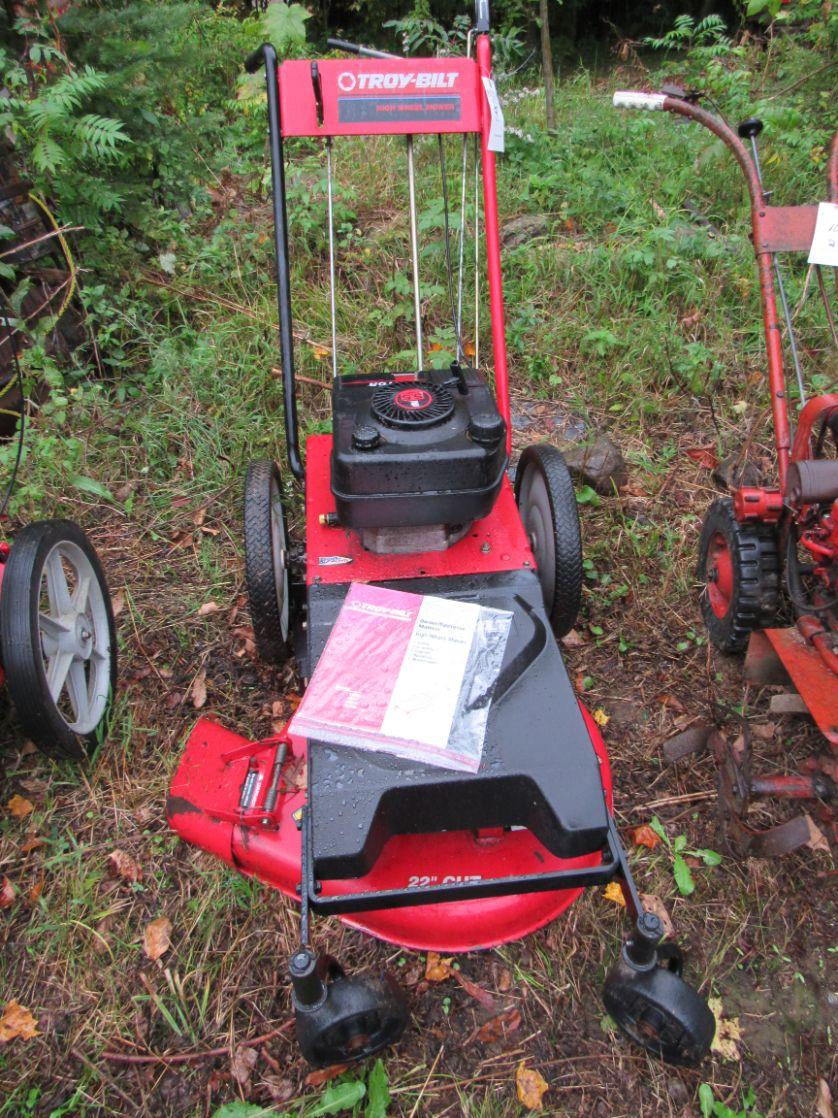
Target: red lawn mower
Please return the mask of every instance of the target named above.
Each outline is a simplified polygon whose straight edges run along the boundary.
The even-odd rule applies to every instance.
[[[300,941],[289,962],[298,1039],[304,1056],[315,1067],[362,1059],[399,1038],[408,1020],[405,998],[391,976],[348,976],[333,957],[317,954],[311,944],[311,913],[336,914],[352,927],[408,949],[465,952],[513,941],[553,921],[588,887],[618,881],[635,924],[605,985],[605,1007],[632,1040],[670,1063],[696,1065],[709,1050],[715,1021],[703,999],[682,979],[682,956],[675,944],[662,944],[662,923],[640,901],[613,818],[610,767],[599,729],[575,697],[554,635],[569,632],[579,608],[582,560],[576,500],[566,464],[553,446],[529,446],[519,459],[514,490],[508,473],[511,438],[495,168],[500,114],[492,81],[488,3],[480,0],[465,57],[407,59],[332,40],[329,45],[361,57],[278,63],[269,44],[247,60],[251,73],[265,65],[278,271],[278,299],[288,464],[296,482],[305,488],[305,556],[287,541],[279,468],[268,460],[248,468],[244,502],[246,577],[255,640],[262,658],[278,665],[295,653],[302,677],[310,679],[352,587],[385,588],[499,608],[511,615],[511,628],[489,711],[480,769],[467,773],[301,737],[293,731],[253,742],[204,718],[193,728],[172,783],[166,814],[180,836],[301,902]],[[339,138],[384,135],[405,137],[417,366],[407,371],[340,374],[335,321],[336,246],[332,218],[334,149]],[[304,469],[298,446],[284,154],[285,140],[322,140],[325,149],[333,362],[333,434],[308,437]],[[445,213],[445,255],[457,357],[448,368],[428,368],[424,343],[415,182],[415,146],[427,135],[438,145]],[[496,398],[478,364],[465,363],[463,296],[467,190],[482,198],[482,238],[471,223],[481,266],[475,269],[475,309],[482,267],[488,275]],[[453,275],[444,151],[446,137],[457,145],[462,168],[457,279]]]
[[[782,853],[810,840],[810,833],[801,815],[767,832],[754,832],[742,821],[751,797],[764,795],[816,800],[820,815],[838,837],[838,604],[838,390],[807,398],[795,330],[777,254],[810,253],[819,217],[819,206],[771,206],[763,186],[757,139],[764,125],[754,117],[741,122],[736,131],[680,92],[676,93],[617,92],[613,100],[616,107],[668,111],[699,123],[718,136],[733,153],[745,177],[751,201],[752,237],[760,281],[778,474],[776,486],[740,486],[728,497],[715,501],[704,518],[699,549],[698,577],[703,584],[701,610],[711,641],[724,653],[748,652],[745,673],[756,683],[776,683],[791,679],[830,746],[830,752],[809,759],[804,772],[752,776],[748,753],[729,751],[719,758],[722,805],[732,816],[736,844],[757,853]],[[800,408],[795,431],[790,425],[778,297],[796,376]],[[812,264],[834,347],[838,350],[838,333],[820,263]],[[838,132],[833,138],[828,166],[828,202],[838,204]],[[785,595],[797,620],[791,627],[778,624]],[[831,238],[838,241],[838,212]]]
[[[32,522],[17,533],[12,542],[0,538],[0,688],[4,683],[15,710],[18,728],[43,752],[57,759],[82,760],[93,752],[105,736],[116,683],[117,651],[114,618],[106,579],[95,550],[80,527],[65,519]],[[18,330],[14,317],[7,316],[2,324],[17,375],[6,387],[17,386],[21,403],[25,400],[23,379],[16,347]],[[18,448],[15,466],[0,507],[0,525],[4,520],[23,454],[25,419],[22,411],[9,413],[18,423]]]

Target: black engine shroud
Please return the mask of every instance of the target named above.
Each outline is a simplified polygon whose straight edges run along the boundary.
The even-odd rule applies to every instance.
[[[488,515],[496,499],[507,464],[506,425],[482,376],[474,369],[424,370],[419,377],[395,374],[371,377],[346,376],[335,379],[333,390],[333,446],[331,464],[331,484],[340,524],[356,529],[407,528],[434,525],[464,525]]]

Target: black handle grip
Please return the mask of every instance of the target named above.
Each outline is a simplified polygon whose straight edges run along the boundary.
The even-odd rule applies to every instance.
[[[475,7],[475,31],[478,33],[488,33],[490,30],[490,13],[489,0],[476,0]]]
[[[264,60],[264,53],[265,47],[271,44],[265,43],[256,48],[245,60],[244,66],[247,73],[252,74],[257,72],[263,66]]]
[[[759,135],[762,131],[764,126],[762,121],[758,118],[748,118],[738,124],[737,131],[740,138],[753,138]]]
[[[357,44],[338,38],[330,38],[327,39],[327,45],[333,49],[339,50],[365,57],[378,58],[384,59],[401,57],[388,52],[383,51]]]

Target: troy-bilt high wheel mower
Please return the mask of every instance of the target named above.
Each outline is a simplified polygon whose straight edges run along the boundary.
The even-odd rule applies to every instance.
[[[83,760],[105,737],[116,681],[117,657],[114,619],[106,579],[95,550],[80,527],[64,519],[33,522],[17,533],[13,541],[0,539],[0,680],[12,701],[21,731],[43,752],[58,759]],[[18,452],[15,468],[0,506],[0,525],[4,520],[22,456],[25,420],[22,403],[18,419]],[[17,348],[18,329],[14,317],[3,316],[13,355],[20,401],[25,399]]]
[[[610,767],[599,729],[575,698],[554,634],[570,630],[580,602],[581,550],[576,504],[564,459],[552,446],[529,446],[520,459],[514,493],[509,478],[510,420],[494,155],[503,138],[492,78],[488,5],[481,1],[465,57],[405,59],[336,42],[361,58],[278,63],[270,45],[248,61],[251,71],[265,64],[272,163],[286,439],[290,470],[305,490],[305,559],[298,565],[286,533],[278,468],[270,461],[250,464],[245,489],[246,578],[258,650],[276,664],[294,652],[309,689],[285,734],[252,742],[203,718],[191,733],[171,787],[167,817],[179,835],[301,902],[300,942],[288,961],[299,1043],[310,1064],[326,1065],[364,1057],[397,1039],[407,1023],[406,1000],[390,976],[349,977],[333,958],[317,954],[311,944],[311,913],[336,914],[354,928],[410,949],[464,952],[516,940],[560,916],[586,887],[618,881],[635,925],[605,985],[605,1005],[624,1031],[645,1049],[675,1064],[697,1064],[709,1049],[715,1022],[703,999],[682,979],[680,952],[661,946],[661,921],[642,908],[612,816]],[[502,662],[490,686],[468,693],[464,719],[485,720],[481,758],[471,771],[325,740],[294,730],[328,660],[332,668],[325,699],[374,707],[379,695],[354,689],[381,640],[404,612],[374,605],[393,591],[436,612],[407,653],[418,679],[461,609],[484,608],[507,625]],[[335,303],[336,246],[331,218],[334,150],[339,137],[405,136],[417,365],[410,371],[339,374]],[[308,438],[304,471],[298,447],[283,145],[291,137],[323,140],[327,172],[333,356],[333,434]],[[457,357],[447,369],[425,365],[415,184],[415,147],[429,135],[439,150],[445,218],[445,255]],[[463,300],[467,196],[482,184],[482,237],[472,222],[475,251],[488,276],[496,399],[478,365],[465,364]],[[461,168],[457,278],[452,266],[444,153],[454,136]],[[438,715],[434,694],[419,715],[408,709],[416,736],[424,732],[423,718]],[[395,663],[384,661],[376,685],[399,669],[399,685],[412,683]],[[349,629],[346,611],[366,594]]]
[[[764,833],[753,832],[742,820],[751,797],[763,795],[816,801],[820,816],[838,836],[838,466],[838,392],[830,391],[807,399],[798,346],[778,256],[784,253],[808,253],[833,345],[838,351],[838,333],[821,264],[838,265],[838,132],[833,138],[828,166],[828,204],[773,207],[763,186],[757,141],[763,125],[756,117],[741,122],[736,131],[678,91],[674,93],[617,92],[613,100],[616,107],[667,111],[699,123],[719,137],[733,153],[745,177],[751,202],[752,239],[759,274],[777,462],[776,486],[740,486],[728,497],[715,501],[705,516],[700,539],[698,577],[703,584],[701,611],[712,643],[724,653],[748,652],[745,672],[756,682],[768,683],[791,679],[830,746],[830,752],[809,759],[803,772],[753,776],[748,753],[732,748],[719,757],[722,810],[732,819],[738,846],[778,854],[809,841],[810,832],[803,815]],[[800,409],[794,431],[790,421],[778,300],[785,320],[787,340],[795,369]],[[789,628],[777,625],[785,595],[797,621]]]

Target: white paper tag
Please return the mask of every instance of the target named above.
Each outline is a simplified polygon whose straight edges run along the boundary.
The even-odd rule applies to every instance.
[[[477,605],[426,596],[422,601],[415,624],[391,697],[381,728],[384,735],[412,740],[443,750],[448,742],[480,609]]]
[[[808,264],[838,267],[838,203],[823,203],[819,204],[815,229],[808,259]]]
[[[483,75],[482,80],[489,106],[491,117],[488,147],[490,151],[503,153],[505,149],[505,142],[504,133],[505,125],[503,111],[494,81]]]
[[[620,108],[657,111],[663,110],[666,95],[632,91],[616,91],[613,96],[613,107]]]

